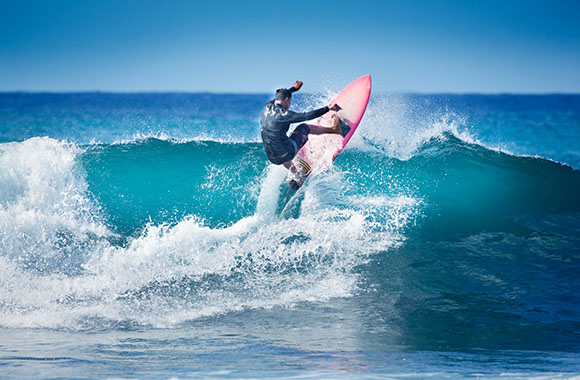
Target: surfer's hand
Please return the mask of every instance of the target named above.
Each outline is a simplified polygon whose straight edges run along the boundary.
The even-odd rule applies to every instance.
[[[299,89],[303,86],[303,82],[301,81],[296,81],[293,86],[295,89],[295,91],[301,90]]]
[[[342,109],[338,104],[334,104],[330,106],[329,107],[329,111],[340,111]]]

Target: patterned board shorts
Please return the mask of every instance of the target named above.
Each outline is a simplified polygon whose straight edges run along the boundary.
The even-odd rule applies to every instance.
[[[279,165],[290,161],[294,159],[300,149],[308,140],[308,135],[310,132],[310,128],[305,124],[300,124],[294,130],[289,137],[290,142],[293,148],[292,151],[290,151],[285,155],[281,157],[269,158],[272,163]]]
[[[305,124],[301,124],[297,126],[290,136],[289,138],[291,142],[295,149],[293,156],[294,159],[299,150],[308,140],[308,135],[310,132],[310,128]]]

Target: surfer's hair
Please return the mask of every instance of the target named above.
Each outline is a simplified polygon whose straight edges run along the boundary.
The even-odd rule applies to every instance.
[[[276,94],[275,99],[278,100],[283,100],[287,98],[292,96],[292,94],[293,90],[281,88],[276,90]]]

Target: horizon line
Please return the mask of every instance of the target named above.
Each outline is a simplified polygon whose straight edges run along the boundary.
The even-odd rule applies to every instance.
[[[214,91],[191,91],[169,90],[122,91],[110,90],[76,90],[72,91],[68,90],[61,91],[43,90],[0,90],[0,95],[15,94],[52,94],[56,95],[77,94],[112,94],[119,95],[156,94],[179,94],[202,95],[246,95],[257,96],[274,94],[274,92],[238,92],[234,91],[230,92]],[[559,91],[545,92],[512,92],[508,91],[492,92],[486,92],[468,91],[464,92],[456,91],[437,91],[433,92],[419,91],[376,91],[370,93],[377,95],[487,95],[491,96],[506,95],[548,96],[563,95],[580,95],[580,91],[576,92]],[[317,95],[323,92],[303,92],[298,95]]]

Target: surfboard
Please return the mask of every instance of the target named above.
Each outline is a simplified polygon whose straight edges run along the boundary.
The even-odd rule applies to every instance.
[[[365,75],[352,82],[346,87],[332,100],[330,104],[337,104],[342,108],[337,114],[341,121],[342,134],[309,135],[308,141],[299,151],[293,162],[296,172],[288,182],[288,186],[294,190],[298,190],[312,173],[330,168],[333,162],[346,146],[359,125],[367,107],[371,91],[371,75]],[[333,112],[329,112],[319,118],[306,124],[326,127],[330,127]]]

